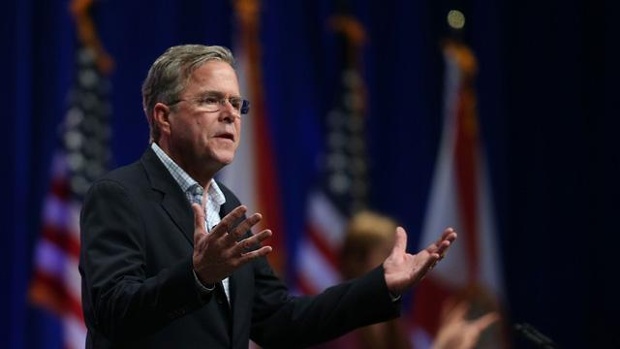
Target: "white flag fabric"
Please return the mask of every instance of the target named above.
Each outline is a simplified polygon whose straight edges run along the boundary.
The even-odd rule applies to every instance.
[[[236,194],[242,203],[247,206],[249,213],[260,212],[263,217],[262,221],[256,226],[254,230],[271,229],[274,233],[268,242],[274,249],[267,257],[277,273],[284,274],[284,262],[286,258],[285,241],[281,210],[282,211],[276,162],[263,91],[259,33],[259,4],[245,1],[235,1],[236,19],[236,34],[233,50],[237,61],[236,66],[241,95],[250,101],[250,113],[242,116],[241,141],[233,162],[221,171],[218,178]]]

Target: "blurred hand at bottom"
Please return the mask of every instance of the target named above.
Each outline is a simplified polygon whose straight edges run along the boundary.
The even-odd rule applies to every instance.
[[[454,301],[446,301],[443,307],[441,323],[432,349],[473,349],[479,341],[481,333],[491,325],[500,319],[500,315],[494,312],[490,312],[476,319],[467,319],[467,315],[470,305],[467,301],[460,301],[454,305]]]

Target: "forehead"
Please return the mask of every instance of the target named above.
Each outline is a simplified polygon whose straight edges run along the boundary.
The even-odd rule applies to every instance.
[[[208,61],[196,69],[190,76],[186,90],[193,92],[198,92],[215,91],[227,94],[238,94],[239,90],[238,81],[236,73],[231,65],[222,61]]]

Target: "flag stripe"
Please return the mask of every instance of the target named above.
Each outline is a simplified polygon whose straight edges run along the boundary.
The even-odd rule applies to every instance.
[[[340,281],[340,275],[337,268],[334,267],[320,250],[316,248],[316,245],[310,242],[306,242],[301,247],[297,254],[302,261],[314,261],[311,263],[300,263],[298,271],[299,277],[300,291],[306,294],[315,294],[330,286],[335,284]]]
[[[306,225],[306,234],[310,241],[309,242],[310,246],[321,255],[323,263],[330,268],[336,270],[338,269],[339,262],[338,261],[338,252],[337,254],[338,247],[327,243],[323,231],[311,222]]]
[[[35,280],[31,286],[29,295],[30,299],[36,303],[44,304],[51,310],[61,316],[71,316],[83,321],[83,315],[81,307],[81,301],[78,293],[76,298],[75,291],[71,291],[63,279],[59,279],[56,275],[46,273],[42,270],[38,270],[34,272]]]
[[[453,151],[457,186],[458,187],[459,209],[463,213],[461,217],[462,224],[458,229],[463,232],[464,241],[467,252],[467,264],[468,268],[467,273],[469,278],[473,283],[477,278],[478,262],[478,256],[476,248],[478,246],[476,230],[478,232],[477,214],[478,210],[477,205],[478,200],[477,193],[478,192],[477,183],[475,143],[477,138],[477,121],[469,108],[474,108],[468,104],[473,96],[467,96],[467,91],[462,91],[457,102],[458,107],[456,111],[456,140]]]

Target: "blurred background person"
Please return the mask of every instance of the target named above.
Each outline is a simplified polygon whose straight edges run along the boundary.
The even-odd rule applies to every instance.
[[[350,280],[363,275],[382,263],[393,247],[397,222],[389,216],[373,211],[365,210],[353,215],[346,227],[344,239],[340,252],[339,259],[341,273],[343,280]],[[497,313],[487,313],[475,319],[469,319],[468,314],[470,305],[465,298],[456,300],[452,298],[443,303],[440,327],[433,345],[433,349],[470,349],[475,347],[482,332],[500,318]],[[413,349],[410,339],[407,318],[401,317],[396,319],[360,328],[321,346],[315,347],[322,349]]]

